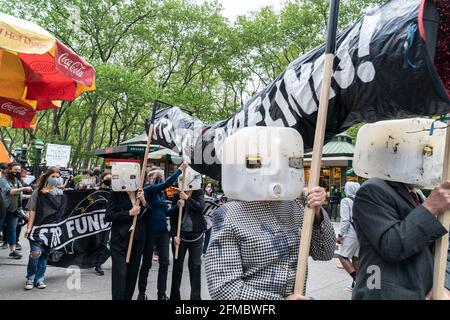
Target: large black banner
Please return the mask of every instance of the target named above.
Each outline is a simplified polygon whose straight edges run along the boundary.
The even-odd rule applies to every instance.
[[[73,191],[64,191],[64,193],[67,197],[67,204],[64,212],[55,223],[33,227],[29,239],[35,241],[42,243],[49,254],[48,264],[53,266],[62,267],[77,266],[81,268],[91,268],[103,263],[109,258],[110,254],[107,245],[109,238],[109,231],[111,227],[111,223],[105,221],[105,213],[109,192],[104,190],[83,190]]]
[[[326,141],[359,121],[372,122],[386,119],[436,115],[450,112],[448,80],[448,20],[449,14],[447,1],[435,1],[405,0],[392,0],[381,6],[373,9],[355,23],[337,36],[337,47],[329,103],[329,108],[326,131]],[[302,136],[306,150],[311,149],[313,144],[324,64],[324,44],[293,61],[279,77],[249,101],[230,118],[211,125],[206,125],[175,107],[159,110],[156,116],[153,142],[170,148],[189,159],[194,169],[215,179],[220,179],[221,146],[226,137],[246,126],[280,126],[296,128]]]

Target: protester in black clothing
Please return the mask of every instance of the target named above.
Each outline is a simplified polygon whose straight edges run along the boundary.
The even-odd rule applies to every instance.
[[[0,213],[0,224],[1,240],[4,242],[2,246],[2,250],[7,248],[7,240],[6,242],[7,236],[7,230],[5,223],[6,215],[6,211],[3,198],[1,196]],[[2,178],[6,173],[8,167],[8,163],[0,163],[0,178]],[[1,193],[1,188],[0,191]]]
[[[145,235],[144,223],[138,219],[134,236],[130,260],[128,264],[126,262],[127,251],[133,218],[141,213],[145,210],[146,204],[143,192],[139,191],[136,196],[140,201],[140,205],[134,205],[133,198],[135,193],[121,192],[113,192],[110,193],[106,211],[105,221],[112,222],[110,244],[110,248],[112,263],[112,300],[131,300],[135,289],[144,245]]]
[[[204,192],[201,190],[191,190],[179,193],[174,196],[174,205],[170,210],[175,212],[169,213],[171,225],[171,236],[173,236],[172,248],[175,253],[175,244],[179,244],[179,254],[178,259],[174,260],[170,300],[180,300],[180,288],[182,277],[184,260],[187,251],[189,251],[189,258],[188,263],[191,287],[190,300],[201,300],[201,260],[204,238],[204,233],[207,227],[203,212],[205,204],[204,199]],[[178,206],[182,207],[182,218],[183,217],[181,229],[180,239],[176,238],[178,215]]]
[[[99,189],[100,190],[110,191],[111,189],[111,179],[112,177],[110,173],[104,172],[101,176],[101,181]],[[95,269],[96,273],[101,276],[105,275],[104,274],[101,263],[95,267]]]
[[[334,184],[331,188],[330,193],[329,206],[330,204],[330,216],[331,220],[336,221],[337,221],[337,217],[338,207],[339,204],[341,199],[341,195],[337,188],[338,187]]]
[[[27,229],[24,237],[28,239],[34,227],[49,224],[53,224],[58,220],[61,213],[64,212],[67,201],[66,197],[58,187],[61,183],[60,172],[58,168],[54,167],[50,167],[46,172],[39,180],[36,188],[28,202],[27,207],[29,211],[29,219]],[[44,280],[49,250],[41,240],[30,240],[30,252],[27,270],[27,281],[25,285],[25,290],[30,290],[36,287],[39,289],[45,289],[46,287]]]

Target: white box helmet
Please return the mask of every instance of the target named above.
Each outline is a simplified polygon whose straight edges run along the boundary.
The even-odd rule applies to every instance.
[[[414,185],[427,189],[432,189],[440,183],[442,174],[446,131],[446,124],[432,119],[414,118],[409,119],[382,121],[371,124],[367,124],[360,128],[357,136],[353,162],[354,171],[359,176],[367,178],[377,178]],[[432,124],[434,127],[433,134],[429,135]]]
[[[201,174],[196,171],[189,166],[186,169],[185,178],[184,189],[183,191],[195,190],[199,190],[202,189],[202,178]],[[181,174],[178,178],[178,186],[181,190],[182,186],[182,180],[183,174]]]
[[[225,139],[222,152],[222,186],[226,196],[233,199],[247,201],[282,200],[292,200],[297,198],[301,195],[304,185],[303,153],[303,141],[300,134],[293,128],[255,126],[244,128]]]
[[[132,192],[137,191],[140,181],[140,164],[135,162],[111,162],[111,173],[112,177],[111,181],[111,186],[113,191],[128,191]]]

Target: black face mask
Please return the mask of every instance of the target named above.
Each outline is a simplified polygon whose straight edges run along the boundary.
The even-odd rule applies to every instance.
[[[162,178],[158,177],[156,178],[155,179],[153,183],[153,184],[158,185],[156,184],[160,184],[164,182]]]
[[[104,185],[109,187],[110,185],[111,187],[111,180],[107,179],[108,180],[103,180],[103,183]]]
[[[20,178],[21,172],[12,172],[10,173],[11,177]]]

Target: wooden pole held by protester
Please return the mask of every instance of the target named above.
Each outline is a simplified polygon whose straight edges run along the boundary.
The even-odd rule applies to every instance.
[[[176,236],[179,241],[181,241],[180,237],[181,235],[181,230],[182,216],[182,212],[183,208],[181,207],[179,207],[179,211],[177,229],[177,234]],[[186,168],[185,170],[184,168],[182,175],[182,179],[181,184],[180,193],[184,191],[185,183]],[[179,244],[175,244],[175,259],[178,259],[179,248]]]
[[[441,300],[444,295],[444,291],[447,261],[448,249],[449,235],[447,232],[445,235],[436,241],[435,246],[434,267],[432,296],[433,300]],[[450,129],[446,128],[446,137],[443,166],[442,181],[446,181],[450,179]],[[448,231],[450,227],[450,210],[448,210],[439,216],[439,221]],[[446,116],[450,117],[450,114]]]
[[[139,188],[137,189],[142,189],[144,185],[148,160],[148,156],[150,148],[154,125],[154,121],[158,102],[156,100],[153,107],[151,120],[147,135],[147,142],[142,165],[141,172]],[[137,216],[134,215],[132,225],[130,229],[131,232],[129,240],[127,254],[126,259],[126,263],[129,263],[131,255],[135,231],[137,220]],[[134,201],[133,205],[138,205],[139,201],[136,196],[135,203]]]
[[[339,7],[339,0],[331,0],[330,7],[330,15],[328,21],[328,26],[327,43],[326,45],[323,78],[315,134],[312,157],[310,176],[308,186],[311,188],[319,185],[320,174],[322,153],[325,133],[332,73],[333,73],[334,51],[335,53],[337,23]],[[304,218],[301,233],[300,246],[297,265],[297,269],[294,293],[304,295],[305,291],[306,276],[312,231],[315,215],[314,208],[310,208],[306,207],[304,211]]]

